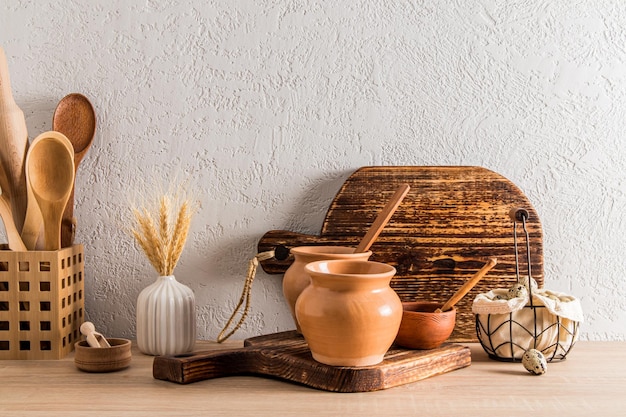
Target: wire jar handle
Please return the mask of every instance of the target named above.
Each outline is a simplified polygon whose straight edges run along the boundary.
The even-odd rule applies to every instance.
[[[533,307],[532,286],[531,255],[529,234],[526,226],[526,222],[529,218],[529,212],[523,208],[514,208],[510,210],[509,214],[513,222],[513,231],[515,255],[516,277],[518,284],[523,284],[520,279],[519,256],[517,232],[517,225],[520,221],[525,235],[528,281],[527,290],[528,288],[530,306]]]

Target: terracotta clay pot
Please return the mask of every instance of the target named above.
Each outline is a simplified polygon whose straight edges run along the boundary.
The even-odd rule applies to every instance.
[[[435,312],[436,309],[442,307],[442,303],[430,302],[404,302],[402,319],[395,343],[403,347],[414,349],[432,349],[438,347],[448,339],[455,326],[456,310],[453,306],[452,309],[445,312]]]
[[[367,261],[331,260],[314,262],[306,265],[305,270],[311,275],[311,285],[304,289],[296,304],[296,314],[304,337],[316,361],[333,366],[365,366],[374,365],[381,362],[396,336],[402,316],[402,304],[398,296],[389,285],[396,271],[392,266],[382,263]]]
[[[310,284],[311,280],[310,276],[304,269],[305,265],[311,262],[325,260],[336,260],[340,259],[351,260],[360,260],[367,261],[373,252],[367,251],[360,253],[354,253],[355,248],[342,246],[302,246],[293,248],[289,251],[294,255],[295,260],[285,273],[283,280],[283,294],[288,304],[298,332],[301,332],[295,313],[295,305],[297,299],[303,290]]]

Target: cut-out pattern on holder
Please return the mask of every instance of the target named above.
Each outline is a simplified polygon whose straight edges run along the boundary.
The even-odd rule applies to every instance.
[[[36,251],[28,252],[0,251],[0,359],[59,359],[64,357],[73,349],[73,345],[80,337],[79,327],[84,318],[83,245],[74,246],[51,252]]]

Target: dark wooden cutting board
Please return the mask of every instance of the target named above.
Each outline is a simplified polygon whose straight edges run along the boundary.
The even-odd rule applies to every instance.
[[[365,392],[385,389],[413,382],[469,366],[471,362],[470,348],[464,346],[448,343],[431,350],[410,350],[393,346],[387,353],[382,363],[376,365],[361,367],[340,367],[325,365],[314,360],[303,337],[294,331],[289,331],[246,339],[243,348],[202,352],[179,356],[160,356],[155,358],[153,364],[153,377],[159,379],[184,384],[215,378],[247,374],[273,377],[323,390],[337,392]]]
[[[343,184],[329,207],[319,236],[296,233],[291,231],[273,230],[266,233],[258,243],[258,252],[275,250],[275,258],[260,262],[264,271],[271,274],[283,274],[293,261],[288,249],[304,245],[357,245],[386,203],[401,184],[409,184],[411,189],[385,228],[371,248],[373,252],[371,260],[388,263],[398,270],[391,284],[403,301],[427,300],[444,302],[491,257],[497,257],[498,263],[469,294],[457,304],[457,323],[450,341],[477,341],[474,316],[471,312],[471,303],[477,294],[496,288],[507,288],[516,282],[516,274],[513,225],[509,212],[519,206],[529,212],[527,226],[530,236],[532,276],[543,287],[543,248],[541,223],[535,210],[529,200],[517,186],[501,175],[481,167],[428,167],[405,166],[401,167],[366,167],[358,169]],[[521,271],[522,276],[527,276],[527,264],[524,233],[518,224]]]

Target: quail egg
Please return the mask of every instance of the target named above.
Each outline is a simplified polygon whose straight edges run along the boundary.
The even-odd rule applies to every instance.
[[[528,291],[527,287],[522,284],[519,284],[519,283],[514,285],[509,289],[507,294],[509,299],[517,298],[522,297],[527,297],[528,295]]]
[[[522,363],[525,369],[529,372],[534,375],[541,375],[546,373],[547,369],[547,362],[545,357],[539,350],[533,349],[528,349],[524,354],[522,358]]]
[[[534,278],[530,278],[530,288],[533,292],[534,291],[538,289],[538,284],[536,280]],[[523,284],[528,290],[528,285],[529,279],[528,277],[525,277],[521,278],[521,284]]]

